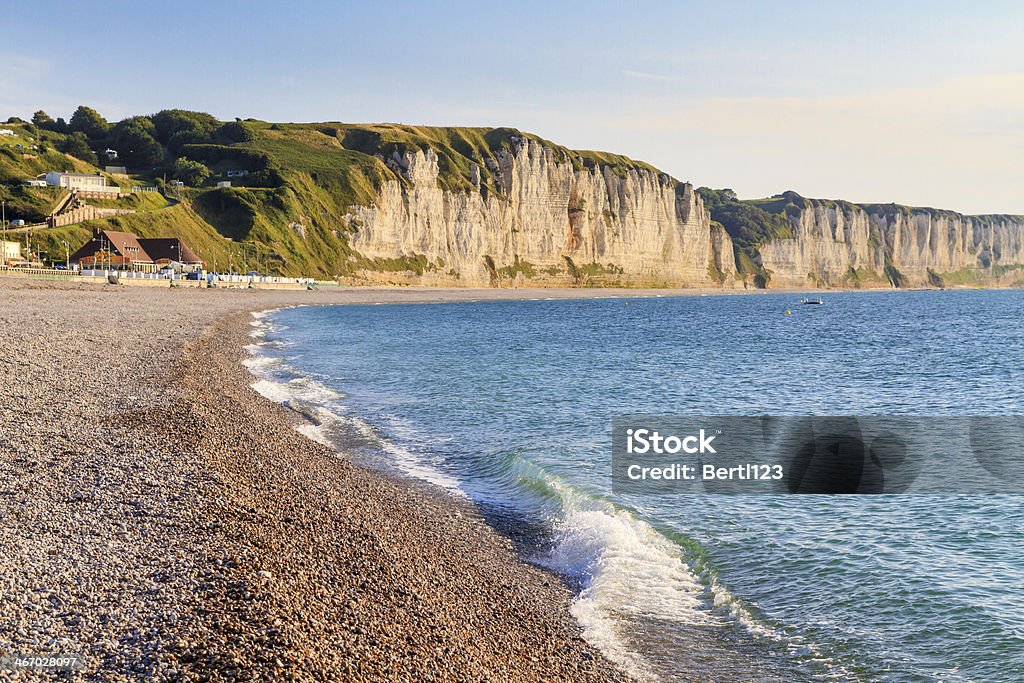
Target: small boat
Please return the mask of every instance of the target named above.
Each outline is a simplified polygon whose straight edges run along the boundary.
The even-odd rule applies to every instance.
[[[823,305],[823,301],[820,297],[817,299],[812,299],[804,298],[800,300],[800,303],[806,305]]]

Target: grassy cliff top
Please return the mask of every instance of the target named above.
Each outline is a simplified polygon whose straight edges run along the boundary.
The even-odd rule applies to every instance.
[[[453,191],[473,190],[474,165],[477,169],[482,189],[500,194],[496,170],[500,157],[526,143],[536,143],[548,149],[559,159],[572,163],[576,169],[602,167],[621,177],[633,170],[661,173],[651,165],[614,153],[572,150],[535,135],[512,128],[449,127],[415,126],[399,124],[348,124],[339,122],[274,124],[255,121],[246,121],[257,137],[244,145],[266,153],[284,169],[309,170],[311,160],[318,160],[323,168],[356,164],[376,184],[387,177],[401,180],[401,175],[388,171],[387,162],[408,152],[432,150],[438,156],[439,182],[443,188]]]
[[[874,203],[855,203],[843,200],[812,198],[805,197],[794,191],[790,190],[768,198],[736,200],[774,214],[792,213],[796,210],[810,209],[822,207],[847,212],[862,210],[872,215],[890,215],[898,213],[908,216],[912,214],[926,214],[932,217],[941,217],[951,219],[1010,220],[1024,223],[1024,216],[1005,214],[963,214],[952,210],[904,205],[893,203],[884,204]]]

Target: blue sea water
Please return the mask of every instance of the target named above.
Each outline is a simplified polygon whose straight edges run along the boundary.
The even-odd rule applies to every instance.
[[[856,496],[615,496],[610,479],[610,430],[613,417],[632,414],[837,415],[1024,415],[1024,292],[1014,291],[831,293],[823,306],[800,306],[792,295],[716,296],[292,308],[259,316],[251,366],[259,391],[310,416],[306,433],[329,444],[342,444],[360,462],[426,479],[476,503],[488,519],[518,540],[529,559],[567,575],[578,595],[572,608],[587,638],[637,677],[666,680],[1023,681],[1024,673],[1024,498],[1010,495]]]

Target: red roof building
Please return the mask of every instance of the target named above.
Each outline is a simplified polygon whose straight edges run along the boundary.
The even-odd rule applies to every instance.
[[[70,256],[70,261],[83,267],[103,267],[107,266],[137,270],[156,270],[159,266],[175,262],[194,267],[202,267],[203,261],[178,238],[139,238],[132,233],[104,230],[94,232],[93,237],[84,245]]]

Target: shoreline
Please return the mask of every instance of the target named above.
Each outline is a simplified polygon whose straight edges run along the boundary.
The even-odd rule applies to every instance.
[[[0,287],[0,321],[10,332],[0,345],[4,376],[21,375],[1,391],[3,423],[23,427],[1,437],[0,461],[12,475],[0,490],[0,540],[10,552],[0,562],[6,580],[0,610],[0,653],[84,653],[84,680],[224,678],[351,680],[454,679],[620,681],[627,677],[585,641],[568,608],[573,595],[557,576],[520,560],[511,541],[487,526],[475,508],[427,485],[354,466],[333,450],[295,432],[297,414],[255,393],[252,376],[241,362],[252,339],[251,312],[290,305],[468,300],[472,290],[422,292],[412,298],[389,291],[265,292],[145,289],[32,282]]]
[[[218,471],[235,480],[230,488],[242,508],[258,506],[262,514],[286,511],[279,520],[300,520],[316,538],[281,538],[247,519],[240,519],[240,537],[277,545],[257,563],[276,578],[266,584],[272,600],[287,609],[305,592],[305,626],[289,635],[294,649],[310,651],[329,642],[352,644],[360,658],[388,660],[383,670],[364,663],[342,669],[347,677],[401,678],[395,667],[407,662],[406,676],[493,676],[530,679],[553,677],[568,680],[625,680],[608,660],[584,642],[568,610],[572,595],[557,576],[520,560],[511,542],[488,526],[473,505],[424,482],[350,464],[341,453],[296,433],[294,427],[306,418],[257,394],[250,386],[256,378],[240,363],[247,355],[244,346],[252,341],[251,310],[218,320],[207,335],[185,351],[185,359],[201,358],[223,382],[219,402],[227,395],[229,405],[206,406],[216,415],[242,421],[243,429],[257,427],[258,434],[232,434],[232,440],[258,438],[252,454],[229,460],[207,445]],[[345,536],[356,527],[378,552],[368,553]],[[352,574],[338,567],[362,562],[368,570]],[[196,397],[204,392],[198,376],[188,390]],[[269,440],[289,443],[288,447],[260,447]],[[462,657],[457,650],[468,647],[477,653]],[[337,605],[338,587],[346,597]],[[334,666],[322,661],[325,673]],[[342,627],[324,627],[340,620]]]

